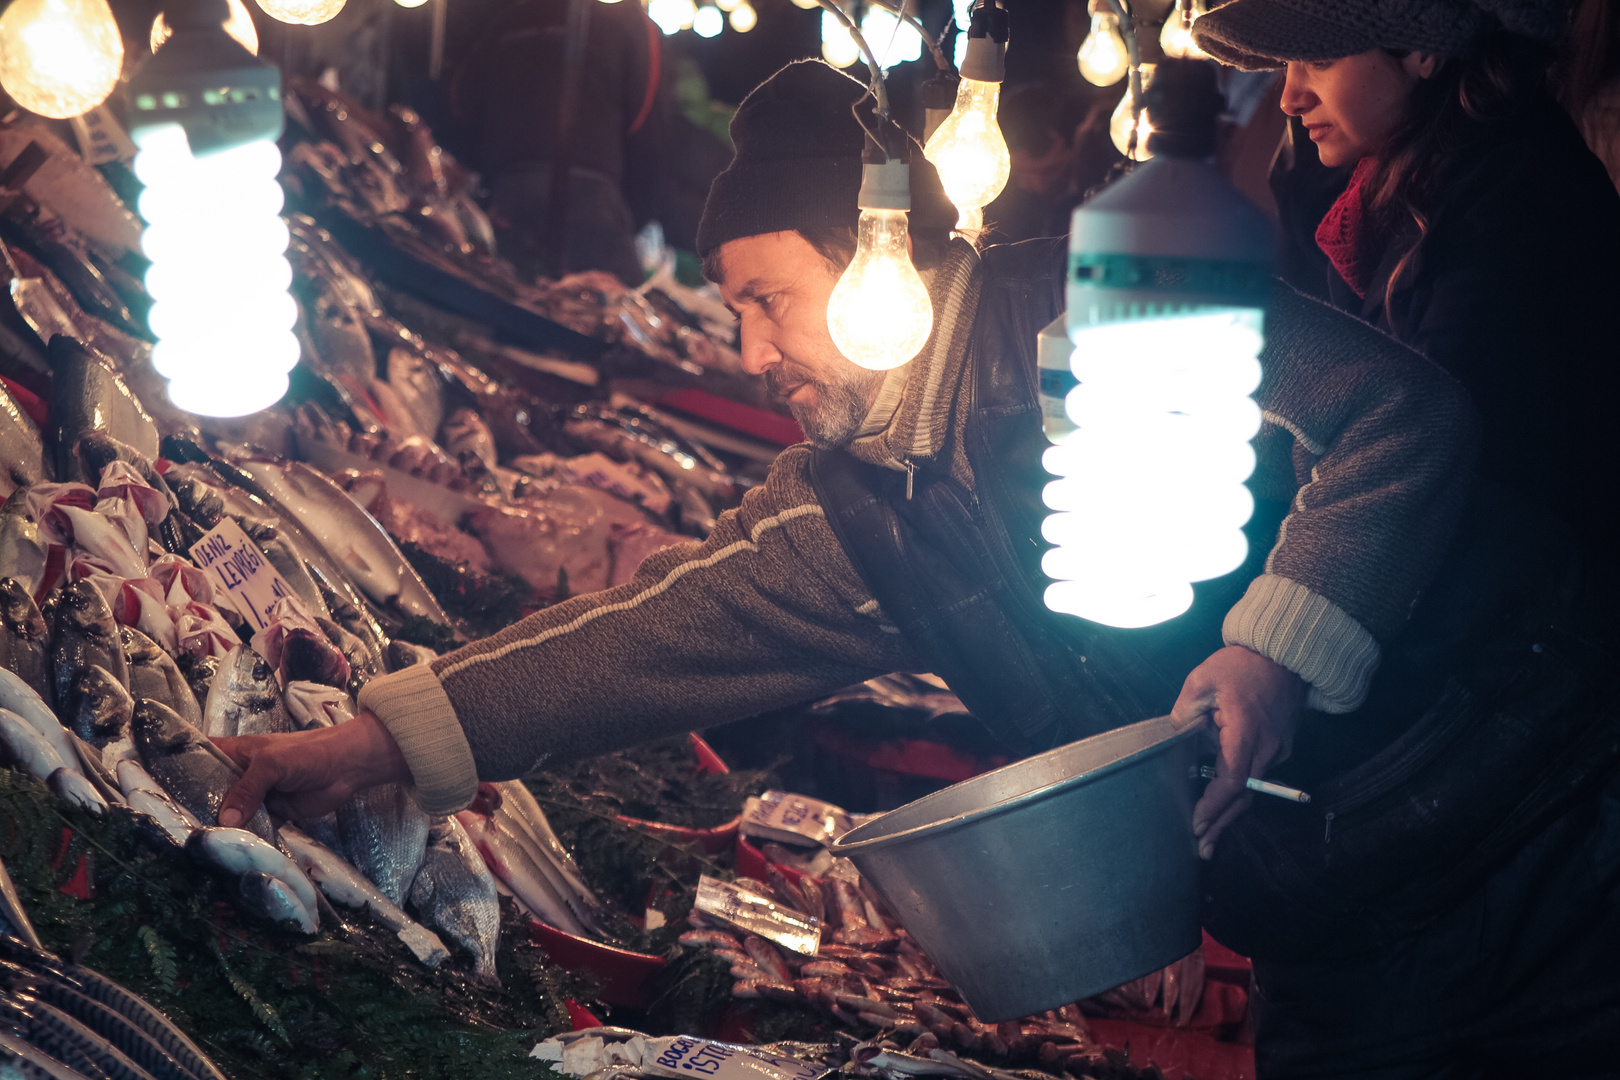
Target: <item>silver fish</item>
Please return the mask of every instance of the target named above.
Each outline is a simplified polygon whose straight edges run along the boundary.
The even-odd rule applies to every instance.
[[[79,771],[69,766],[54,771],[46,779],[47,785],[54,794],[97,815],[107,812],[108,804],[93,784]]]
[[[283,826],[281,832],[283,842],[306,874],[334,904],[353,909],[367,911],[376,919],[393,930],[419,960],[429,967],[436,967],[450,955],[441,940],[429,930],[413,920],[349,863],[329,847],[291,826]]]
[[[293,860],[274,845],[244,829],[206,827],[196,831],[186,842],[187,851],[195,858],[228,874],[235,875],[256,871],[270,875],[287,885],[307,912],[309,929],[305,932],[313,933],[318,926],[318,902],[314,885]]]
[[[463,810],[455,816],[464,827],[491,871],[540,919],[551,926],[577,936],[585,936],[587,931],[524,847],[502,830],[491,817]]]
[[[161,1044],[160,1038],[144,1029],[140,1022],[115,1008],[94,999],[80,989],[76,981],[52,971],[36,972],[19,965],[0,965],[0,988],[29,994],[59,1009],[109,1041],[158,1080],[194,1080],[194,1074]]]
[[[381,672],[382,668],[378,660],[368,649],[363,640],[329,619],[317,618],[316,622],[330,643],[340,651],[348,663],[350,671],[345,688],[353,695],[357,695],[367,682]]]
[[[30,417],[24,413],[10,393],[0,383],[0,495],[9,496],[15,488],[24,487],[50,478],[46,475],[44,443],[37,428]]]
[[[34,727],[21,717],[7,709],[0,709],[0,755],[16,764],[23,770],[43,781],[66,763],[57,751]]]
[[[279,879],[259,871],[248,871],[237,879],[234,890],[237,902],[246,911],[272,922],[291,924],[304,934],[313,934],[319,931],[318,922],[300,902],[292,889]]]
[[[116,772],[119,787],[131,809],[150,815],[176,843],[184,843],[191,833],[201,827],[196,817],[173,799],[146,771],[137,760],[127,759],[117,763]]]
[[[0,1031],[0,1075],[12,1080],[89,1080],[84,1075],[66,1066],[50,1055],[21,1039]]]
[[[53,368],[49,415],[51,422],[47,434],[56,475],[61,480],[85,480],[82,465],[74,451],[82,438],[99,429],[153,461],[159,456],[159,433],[154,421],[124,380],[102,357],[72,338],[57,334],[48,345],[48,355]]]
[[[130,725],[135,700],[128,690],[103,668],[97,664],[83,670],[70,693],[63,714],[71,732],[99,751],[130,738]]]
[[[512,817],[543,851],[549,855],[550,861],[591,908],[598,912],[605,909],[586,883],[572,855],[554,832],[543,809],[525,784],[519,780],[498,783],[494,785],[502,797],[501,809],[510,813]]]
[[[33,598],[31,588],[20,578],[8,577],[0,580],[0,667],[12,671],[41,696],[49,694],[48,664],[48,628]]]
[[[108,1080],[155,1080],[152,1076],[105,1038],[66,1013],[30,994],[12,993],[0,998],[0,1025],[69,1068],[92,1077],[104,1077]]]
[[[582,926],[596,933],[605,933],[605,927],[601,917],[604,909],[592,892],[582,887],[582,883],[570,878],[554,857],[521,822],[508,802],[503,801],[491,814],[497,828],[522,848]]]
[[[249,479],[268,502],[286,516],[294,518],[374,601],[384,606],[395,606],[405,614],[421,616],[446,626],[451,621],[381,525],[336,484],[313,468],[298,462],[276,462],[255,456],[236,460],[237,469]]]
[[[343,854],[397,906],[403,903],[424,855],[429,830],[428,819],[404,786],[385,784],[370,788],[353,796],[336,810],[337,828]]]
[[[174,659],[151,638],[133,627],[120,627],[120,635],[129,669],[130,691],[134,697],[156,700],[166,704],[189,723],[200,727],[203,721],[200,704]]]
[[[210,686],[203,710],[202,732],[209,737],[281,733],[293,731],[295,727],[285,710],[274,671],[266,661],[247,645],[235,649],[225,659]]]
[[[66,730],[36,692],[10,670],[0,669],[0,709],[8,710],[30,726],[49,745],[65,765],[74,765],[76,754]]]
[[[60,589],[56,596],[51,654],[53,697],[59,707],[65,707],[70,692],[80,673],[91,665],[100,665],[127,687],[129,676],[121,638],[109,607],[101,592],[87,580]]]
[[[195,699],[200,706],[205,706],[208,693],[214,679],[225,662],[225,658],[212,655],[199,658],[183,655],[178,662]]]
[[[495,959],[500,927],[500,911],[494,879],[463,827],[453,818],[437,818],[430,829],[427,849],[408,896],[412,907],[427,924],[442,931],[473,956],[475,977],[488,984],[499,985]]]
[[[143,766],[177,802],[189,811],[205,826],[217,825],[219,810],[228,791],[238,777],[238,772],[201,732],[160,703],[144,699],[136,702],[132,722],[135,745]],[[273,845],[276,833],[262,806],[243,827]]]
[[[21,581],[30,595],[38,590],[42,582],[48,554],[46,542],[41,538],[37,524],[28,513],[26,508],[27,488],[18,488],[0,507],[0,571]]]

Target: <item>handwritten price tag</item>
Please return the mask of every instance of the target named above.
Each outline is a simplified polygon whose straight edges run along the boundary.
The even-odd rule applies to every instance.
[[[256,632],[265,629],[269,622],[268,611],[282,598],[293,595],[292,589],[235,521],[226,518],[190,548],[192,558],[198,567],[213,575],[216,589],[223,591],[237,611],[252,624]]]

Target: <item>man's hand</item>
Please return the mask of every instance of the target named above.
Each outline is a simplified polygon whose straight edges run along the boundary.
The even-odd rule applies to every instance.
[[[1202,859],[1212,859],[1216,841],[1226,826],[1251,803],[1252,797],[1245,785],[1249,777],[1261,777],[1270,766],[1288,759],[1307,687],[1298,675],[1241,645],[1222,648],[1188,675],[1170,718],[1180,728],[1207,716],[1214,722],[1219,749],[1216,776],[1194,808],[1193,823]]]
[[[249,819],[261,804],[268,804],[273,813],[296,820],[318,817],[337,808],[353,794],[384,782],[411,783],[412,777],[407,762],[389,732],[373,714],[362,711],[343,724],[288,734],[214,738],[215,745],[246,771],[225,797],[219,816],[220,825],[232,828]]]

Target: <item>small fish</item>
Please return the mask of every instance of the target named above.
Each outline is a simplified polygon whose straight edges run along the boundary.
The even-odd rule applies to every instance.
[[[49,745],[65,765],[72,765],[76,760],[76,754],[66,730],[38,694],[11,671],[0,668],[0,709],[8,710],[28,725]]]
[[[499,783],[494,785],[501,796],[500,804],[550,858],[551,862],[589,906],[596,911],[603,911],[603,906],[586,883],[571,854],[551,827],[543,809],[525,784],[520,780]]]
[[[103,750],[114,744],[129,740],[134,699],[128,690],[100,665],[91,665],[82,672],[69,695],[63,715],[72,733],[96,749]]]
[[[283,842],[306,874],[334,904],[353,909],[367,911],[376,919],[393,930],[419,960],[430,968],[436,967],[450,955],[441,940],[429,930],[413,920],[347,861],[330,848],[291,826],[283,826],[281,832]]]
[[[201,732],[160,703],[143,699],[136,702],[132,722],[135,745],[144,768],[181,805],[206,826],[217,825],[219,810],[225,796],[238,777],[238,772]],[[262,806],[244,827],[267,842],[274,845],[276,833]]]
[[[47,786],[56,795],[98,815],[105,813],[108,807],[108,803],[84,774],[70,766],[54,770],[46,779]]]
[[[403,903],[423,858],[429,830],[428,820],[405,787],[395,784],[384,784],[357,793],[336,810],[337,828],[343,854],[397,906]]]
[[[499,830],[523,849],[582,926],[594,932],[606,935],[606,928],[602,916],[604,912],[603,906],[591,892],[578,886],[557,862],[555,858],[518,819],[511,804],[503,800],[494,806],[490,814]]]
[[[272,922],[291,924],[304,934],[311,935],[319,931],[318,922],[300,902],[292,889],[280,879],[258,871],[247,871],[236,880],[234,891],[236,899],[243,910]]]
[[[409,894],[410,904],[425,923],[442,931],[474,957],[476,978],[488,984],[499,985],[495,961],[500,929],[500,910],[493,876],[464,829],[454,818],[436,819],[430,829],[427,849]]]
[[[59,1009],[109,1041],[157,1080],[195,1080],[195,1076],[172,1054],[161,1045],[160,1038],[148,1033],[138,1021],[82,992],[74,980],[53,972],[32,972],[22,966],[0,962],[0,988],[31,995]]]
[[[0,571],[21,581],[29,593],[37,592],[42,584],[48,555],[47,543],[41,536],[37,523],[27,512],[28,487],[19,487],[0,507]]]
[[[87,580],[66,586],[56,593],[51,654],[53,699],[61,706],[65,706],[73,685],[82,671],[92,665],[100,665],[127,687],[129,676],[121,638],[107,602],[100,592]]]
[[[203,721],[200,704],[173,657],[149,637],[133,627],[120,627],[120,635],[129,669],[130,693],[135,697],[156,700],[168,706],[189,723],[201,727]]]
[[[42,697],[49,694],[48,663],[49,630],[34,600],[30,586],[18,577],[0,578],[0,666],[13,672]]]
[[[23,1040],[48,1054],[67,1067],[90,1077],[104,1077],[108,1080],[154,1080],[150,1073],[138,1066],[108,1040],[54,1006],[28,994],[16,993],[0,997],[0,1029],[8,1029]]]
[[[118,785],[131,809],[149,815],[177,843],[183,844],[201,826],[196,817],[173,799],[146,771],[137,760],[127,759],[117,763],[116,770]]]
[[[264,658],[244,644],[236,648],[221,664],[209,688],[203,708],[202,732],[210,737],[282,733],[296,730],[284,707],[274,671]]]
[[[490,869],[539,919],[556,928],[577,936],[585,936],[587,931],[525,849],[497,826],[491,817],[463,810],[456,815]]]
[[[74,339],[60,333],[51,339],[47,352],[53,369],[47,438],[56,474],[62,480],[84,480],[83,467],[74,451],[82,439],[99,429],[151,460],[159,455],[159,434],[155,423],[119,374],[103,358]]]
[[[273,844],[246,830],[230,828],[206,827],[195,832],[186,842],[187,851],[195,858],[228,874],[237,875],[255,871],[267,874],[286,884],[309,915],[310,934],[318,927],[318,902],[314,885],[292,859]]]
[[[198,657],[187,654],[181,654],[177,661],[199,706],[205,706],[210,687],[226,658],[211,655]]]
[[[28,721],[7,709],[0,709],[0,755],[40,780],[45,780],[55,771],[64,767],[66,763],[59,753]]]

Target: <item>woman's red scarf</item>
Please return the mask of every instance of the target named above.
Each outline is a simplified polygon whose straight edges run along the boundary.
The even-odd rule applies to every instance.
[[[1316,242],[1338,272],[1358,297],[1364,298],[1377,268],[1377,251],[1367,243],[1370,224],[1366,206],[1367,188],[1374,172],[1375,158],[1369,155],[1358,162],[1347,186],[1321,221],[1315,234]]]

